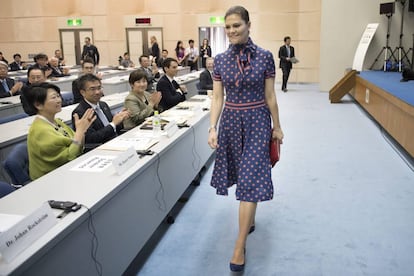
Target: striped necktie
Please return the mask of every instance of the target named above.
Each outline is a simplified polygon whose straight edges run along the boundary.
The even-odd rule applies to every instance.
[[[109,122],[107,118],[100,107],[99,104],[98,104],[95,109],[95,111],[97,114],[99,119],[100,119],[104,126],[106,126],[110,123]]]

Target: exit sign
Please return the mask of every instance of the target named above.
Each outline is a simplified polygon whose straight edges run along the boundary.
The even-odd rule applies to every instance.
[[[209,20],[211,24],[224,24],[225,20],[224,22],[224,16],[211,16]]]
[[[80,19],[68,19],[67,22],[67,26],[81,26],[82,24],[82,20]]]

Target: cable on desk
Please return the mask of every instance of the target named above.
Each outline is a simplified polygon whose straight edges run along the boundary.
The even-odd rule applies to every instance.
[[[201,159],[201,158],[197,151],[196,150],[196,136],[195,129],[192,125],[191,130],[192,128],[193,138],[193,142],[192,149],[193,159],[192,164],[194,171],[198,171],[200,167]],[[197,166],[195,166],[195,164],[197,161]]]
[[[168,211],[167,210],[166,204],[164,196],[165,192],[164,191],[164,187],[159,173],[160,159],[159,153],[155,152],[154,152],[157,158],[157,165],[156,172],[158,181],[160,185],[160,186],[156,194],[155,198],[158,204],[158,209],[164,212]],[[161,199],[160,201],[159,196],[161,193]]]
[[[95,226],[94,227],[92,213],[88,207],[82,204],[81,205],[81,206],[87,209],[89,215],[88,222],[88,231],[92,234],[91,245],[92,245],[91,250],[91,257],[94,262],[95,268],[97,272],[97,274],[101,276],[102,274],[102,264],[98,261],[97,256],[96,258],[99,243],[97,238]]]

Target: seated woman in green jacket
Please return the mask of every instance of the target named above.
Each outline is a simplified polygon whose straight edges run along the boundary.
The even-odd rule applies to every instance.
[[[53,84],[47,83],[43,83],[32,87],[27,91],[27,98],[29,105],[37,111],[37,115],[32,124],[29,130],[27,141],[28,145],[29,165],[29,170],[30,178],[34,180],[44,175],[62,165],[74,159],[82,153],[85,133],[91,124],[96,118],[93,109],[89,109],[80,119],[77,114],[74,115],[76,127],[76,133],[60,119],[55,118],[56,114],[61,111],[62,101],[59,88]]]
[[[151,94],[146,91],[148,83],[146,74],[144,70],[139,69],[132,72],[129,77],[129,83],[131,86],[131,90],[129,94],[125,99],[124,104],[124,108],[131,112],[129,118],[125,119],[123,123],[125,129],[130,129],[136,126],[141,124],[145,119],[153,114],[154,110],[157,110],[159,103],[161,99],[161,92],[154,92]]]

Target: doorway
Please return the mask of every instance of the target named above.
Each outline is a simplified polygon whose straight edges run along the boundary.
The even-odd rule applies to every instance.
[[[93,29],[59,29],[60,37],[60,42],[62,53],[67,65],[80,65],[81,55],[83,49],[84,39],[86,37],[91,37],[91,43],[93,44]]]
[[[151,45],[150,40],[151,36],[155,36],[161,53],[163,46],[163,35],[162,28],[126,28],[127,51],[129,54],[131,59],[134,63],[139,64],[139,57],[144,54],[150,55],[150,49]]]
[[[229,41],[225,32],[225,28],[223,27],[199,27],[199,45],[203,45],[202,44],[203,39],[207,38],[209,42],[212,51],[212,55],[213,57],[220,53],[224,52],[228,47],[229,43]]]

